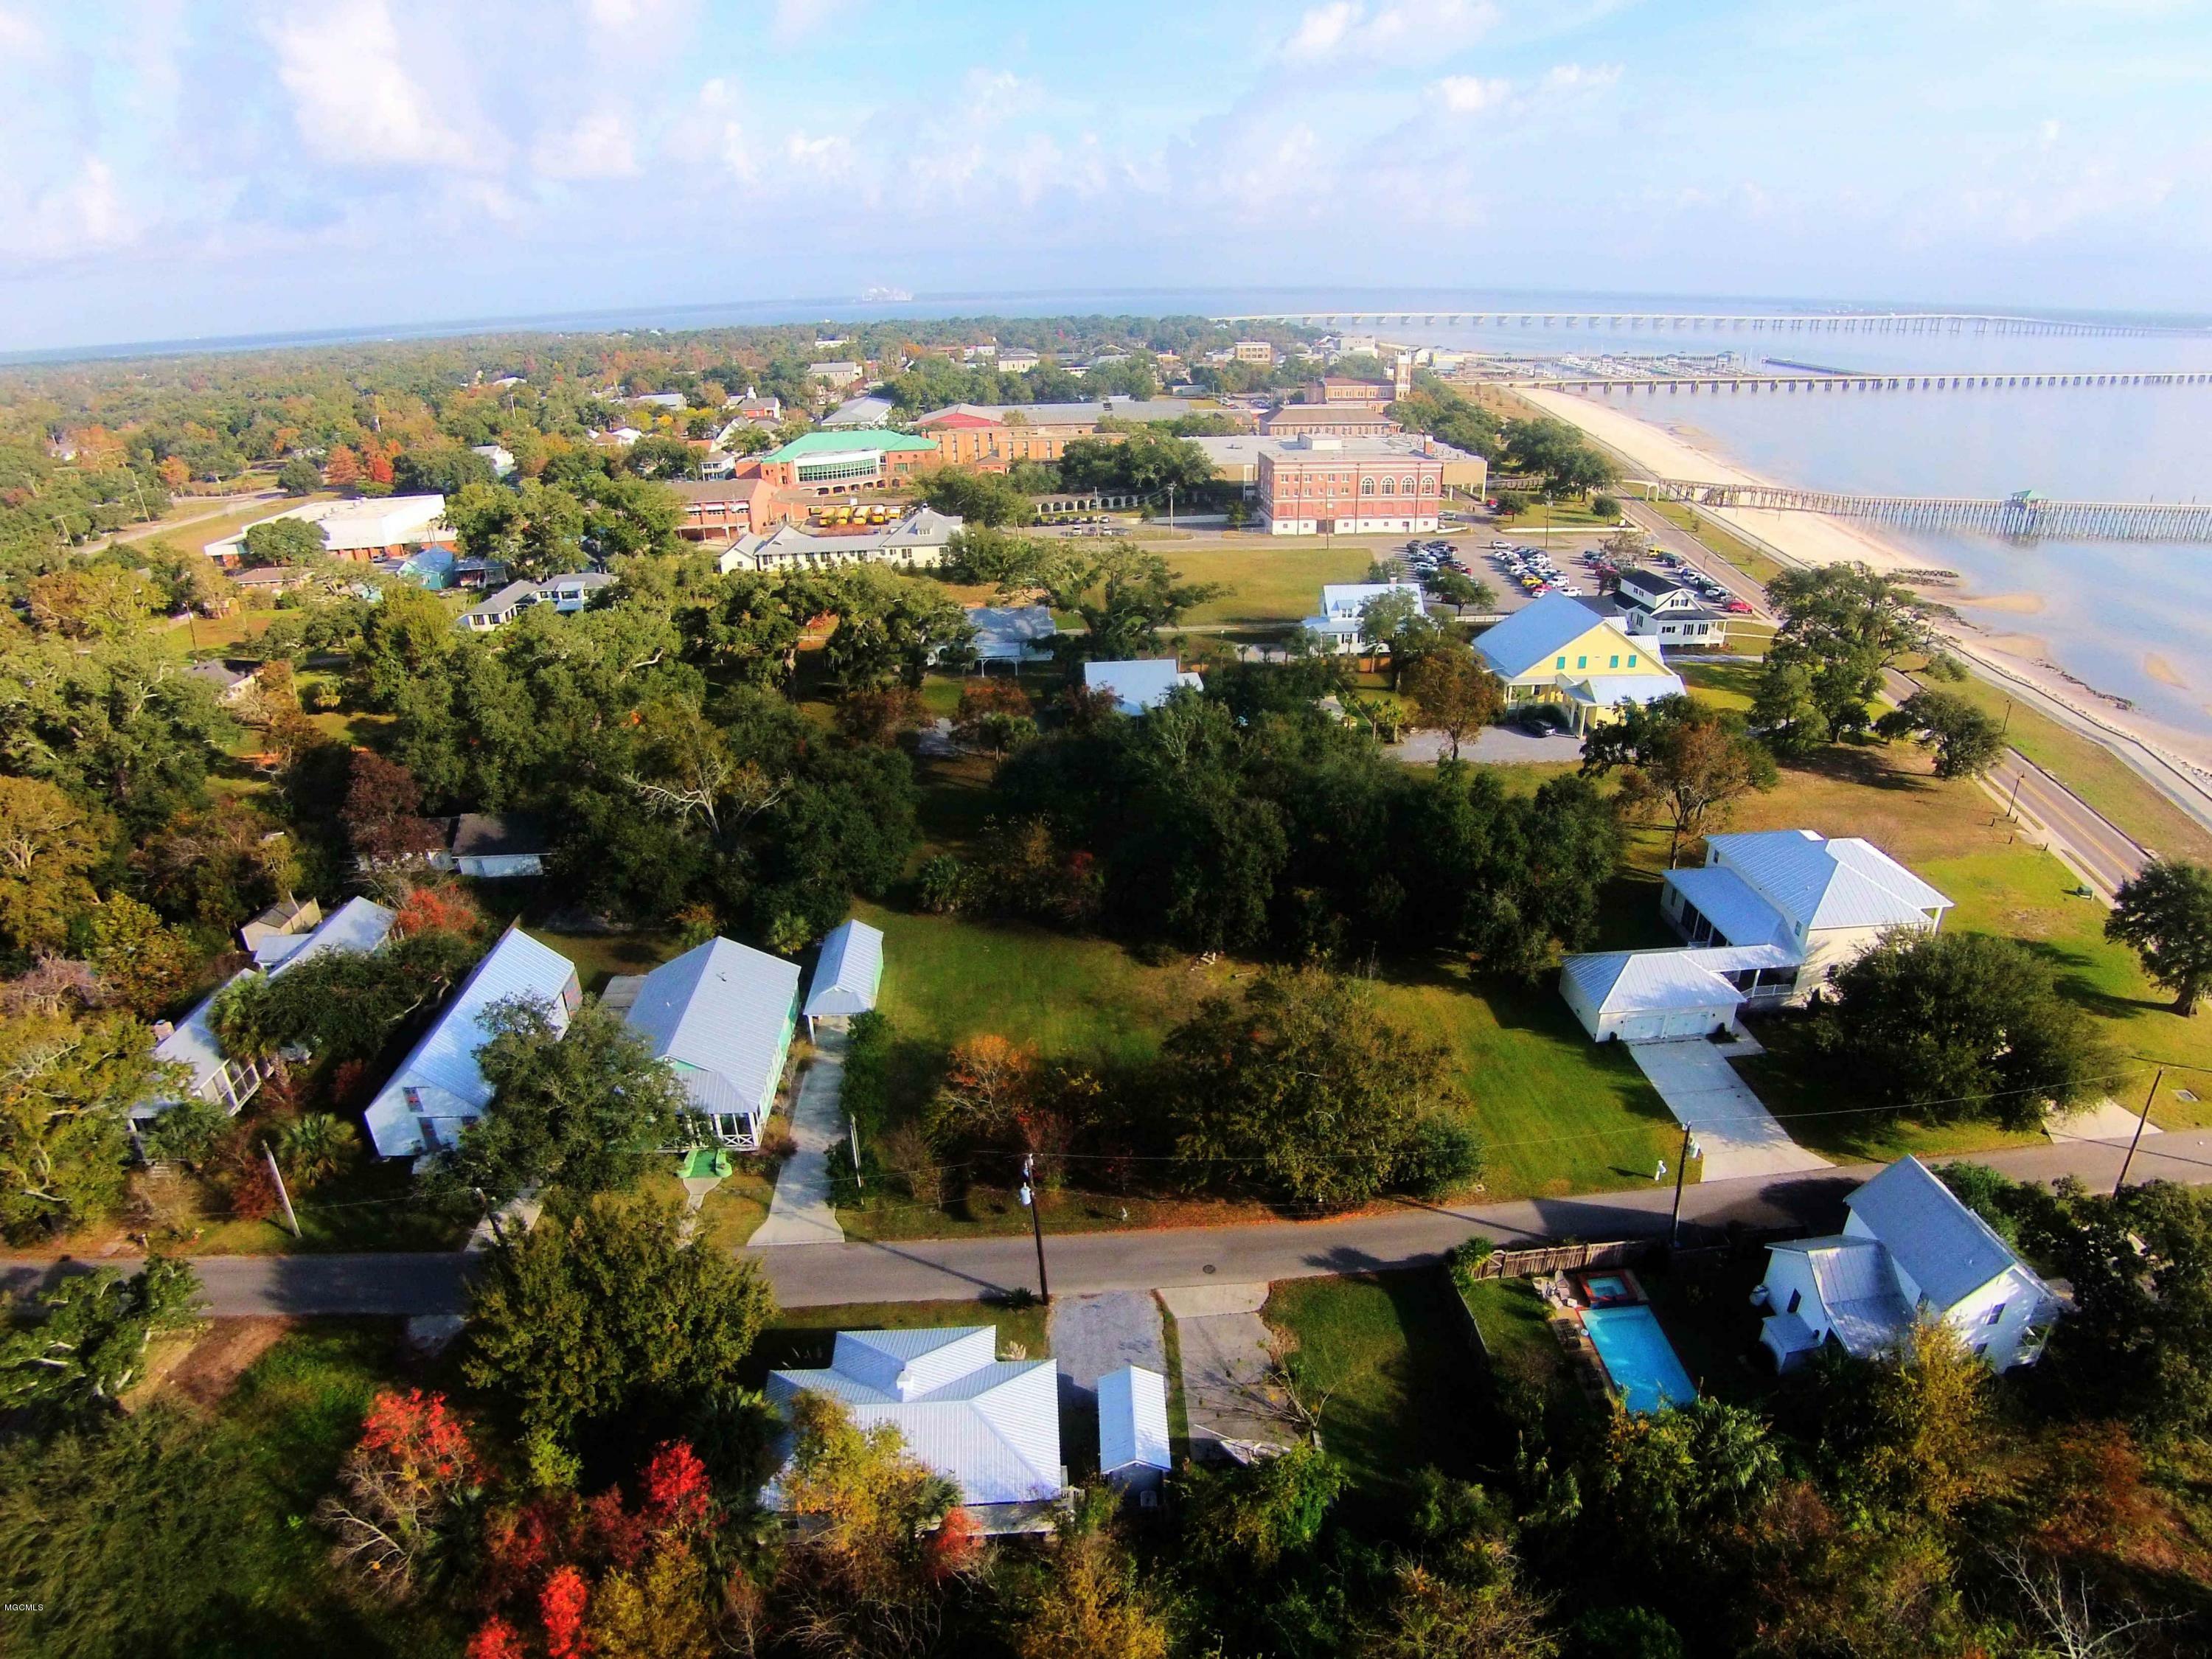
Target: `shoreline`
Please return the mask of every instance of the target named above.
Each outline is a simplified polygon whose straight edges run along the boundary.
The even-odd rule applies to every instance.
[[[2191,816],[2212,828],[2212,738],[2172,727],[2089,686],[2051,658],[2039,640],[1993,629],[1960,617],[1938,624],[1938,631],[1954,652],[2008,690],[2027,692],[2053,715],[2110,749]],[[1567,422],[1620,459],[1632,474],[1752,484],[1776,483],[1641,418],[1578,396],[1534,387],[1515,387],[1516,395],[1548,416]],[[1911,582],[1909,574],[1924,572],[1928,562],[1862,526],[1817,514],[1755,509],[1698,507],[1696,511],[1789,565],[1808,566],[1856,561],[1925,592],[1929,584]]]

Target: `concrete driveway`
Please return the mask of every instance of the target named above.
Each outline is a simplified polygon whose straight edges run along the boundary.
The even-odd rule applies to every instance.
[[[801,1078],[792,1113],[791,1130],[797,1149],[780,1172],[768,1216],[748,1242],[757,1247],[842,1243],[845,1237],[831,1203],[829,1156],[844,1130],[842,1096],[844,1034],[825,1026],[816,1037],[816,1053]]]
[[[1736,1047],[1696,1039],[1630,1044],[1630,1053],[1678,1121],[1690,1128],[1705,1152],[1700,1179],[1709,1182],[1746,1176],[1784,1175],[1831,1167],[1828,1162],[1795,1143],[1728,1061]]]
[[[1270,1290],[1267,1282],[1208,1285],[1164,1290],[1159,1298],[1176,1320],[1192,1455],[1201,1459],[1222,1456],[1219,1442],[1284,1445],[1296,1437],[1270,1408],[1267,1382],[1269,1329],[1259,1315]]]
[[[1583,750],[1581,738],[1559,732],[1544,737],[1535,737],[1515,726],[1492,726],[1461,744],[1461,759],[1484,763],[1579,763]],[[1433,764],[1449,754],[1449,740],[1440,732],[1419,729],[1407,734],[1400,744],[1386,747],[1385,753],[1406,764]]]

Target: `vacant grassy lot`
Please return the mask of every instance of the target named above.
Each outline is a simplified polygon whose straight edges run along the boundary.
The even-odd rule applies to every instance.
[[[1376,554],[1360,545],[1275,547],[1267,544],[1275,538],[1256,536],[1252,546],[1159,549],[1185,580],[1224,585],[1230,592],[1190,611],[1182,620],[1191,625],[1236,623],[1292,623],[1317,612],[1322,585],[1361,580]]]
[[[259,1221],[233,1218],[222,1212],[228,1203],[209,1188],[201,1196],[213,1214],[195,1219],[181,1210],[175,1230],[155,1228],[155,1236],[196,1254],[259,1255],[377,1250],[443,1250],[458,1249],[470,1231],[466,1224],[421,1207],[407,1166],[363,1158],[347,1170],[312,1188],[295,1189],[292,1195],[302,1233],[295,1241],[279,1216]],[[173,1189],[198,1190],[200,1183],[183,1176],[167,1184]],[[141,1188],[150,1194],[160,1191],[162,1184],[149,1181]]]
[[[1458,1475],[1473,1472],[1478,1451],[1467,1431],[1466,1404],[1479,1364],[1464,1335],[1464,1323],[1442,1273],[1431,1270],[1285,1281],[1273,1285],[1262,1314],[1267,1324],[1297,1340],[1298,1358],[1293,1362],[1307,1399],[1322,1399],[1322,1441],[1364,1486],[1395,1487],[1424,1467],[1435,1466]]]

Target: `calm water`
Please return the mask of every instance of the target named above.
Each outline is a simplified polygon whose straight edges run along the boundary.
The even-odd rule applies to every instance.
[[[2030,487],[2052,497],[2114,500],[2212,500],[2212,386],[1908,392],[1620,394],[1601,401],[1671,428],[1765,476],[1805,487],[1899,494],[1999,495]],[[1966,592],[1982,597],[2032,595],[2044,605],[2039,613],[1960,604],[1961,613],[1990,629],[2040,638],[2060,665],[2179,728],[2212,732],[2212,544],[2040,544],[2022,546],[1972,536],[1881,530],[1881,533],[1963,574]],[[1683,334],[1593,336],[1585,331],[1434,331],[1428,342],[1462,349],[1567,350],[1729,349],[1855,371],[2212,369],[2212,341],[2202,338],[2054,338],[2008,337]],[[2188,683],[2171,685],[2152,671],[2154,665]]]

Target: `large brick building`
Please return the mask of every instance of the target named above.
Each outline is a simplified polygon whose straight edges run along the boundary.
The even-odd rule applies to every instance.
[[[1444,459],[1418,446],[1386,440],[1309,435],[1289,441],[1265,440],[1257,457],[1257,501],[1269,533],[1279,535],[1435,531],[1444,485]]]
[[[1400,424],[1373,404],[1310,402],[1285,405],[1261,417],[1261,432],[1269,436],[1289,438],[1304,435],[1368,437],[1386,435],[1401,431]]]
[[[1020,461],[1053,462],[1060,459],[1069,441],[1103,435],[1098,428],[1103,420],[1142,422],[1172,421],[1191,412],[1193,405],[1185,399],[1109,398],[1104,400],[1024,404],[954,404],[920,416],[912,423],[918,432],[933,440],[946,464],[1001,469]]]

